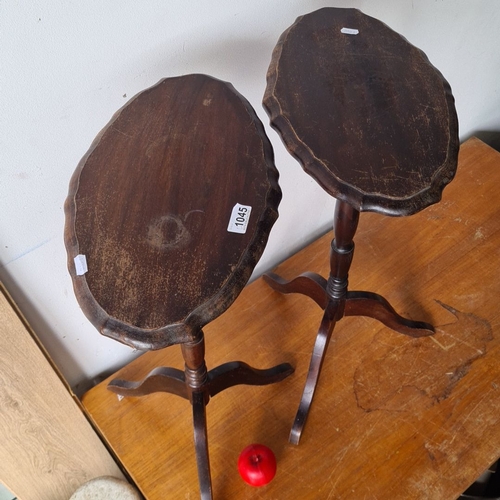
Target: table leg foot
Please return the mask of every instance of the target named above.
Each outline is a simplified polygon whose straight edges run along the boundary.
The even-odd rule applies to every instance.
[[[328,297],[326,290],[327,280],[318,274],[310,272],[306,272],[289,281],[285,280],[275,273],[268,273],[263,276],[264,281],[272,288],[277,291],[284,294],[293,293],[299,293],[307,296],[314,300],[322,309],[326,308],[328,301]]]
[[[158,392],[164,392],[177,395],[189,400],[190,398],[189,392],[185,383],[185,376],[183,371],[177,369],[166,367],[158,367],[153,370],[141,381],[136,382],[117,379],[112,380],[108,385],[109,390],[119,395],[127,397],[139,397]]]
[[[212,500],[212,485],[211,480],[208,447],[206,415],[206,405],[204,392],[198,392],[194,391],[192,395],[193,423],[194,427],[194,438],[197,466],[201,500]]]
[[[360,291],[347,292],[344,314],[346,316],[367,316],[378,320],[388,327],[402,334],[417,338],[431,335],[435,333],[434,327],[427,322],[414,321],[404,318],[397,313],[385,298],[375,293]]]
[[[299,406],[289,437],[289,442],[298,446],[301,435],[306,422],[317,384],[330,339],[335,325],[338,306],[338,302],[331,302],[326,308],[316,339],[310,364],[305,386]]]
[[[294,372],[294,368],[288,363],[284,363],[268,369],[256,369],[245,363],[237,361],[226,363],[209,371],[209,395],[213,396],[226,389],[233,386],[242,384],[247,385],[268,385],[283,380]]]

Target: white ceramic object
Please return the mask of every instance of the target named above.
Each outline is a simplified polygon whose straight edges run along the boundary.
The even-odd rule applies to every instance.
[[[68,500],[142,500],[136,489],[124,481],[111,477],[106,476],[102,477],[96,478],[80,486],[76,492]]]

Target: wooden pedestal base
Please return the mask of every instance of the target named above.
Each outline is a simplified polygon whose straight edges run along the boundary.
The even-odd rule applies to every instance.
[[[294,368],[290,364],[284,363],[269,369],[261,370],[255,369],[242,362],[231,362],[223,364],[208,372],[205,362],[205,344],[203,334],[200,330],[200,340],[195,343],[189,343],[181,345],[185,366],[184,372],[175,368],[162,367],[156,368],[140,382],[132,382],[119,379],[112,380],[107,388],[120,396],[139,397],[159,392],[170,393],[184,398],[190,401],[192,405],[195,447],[201,498],[203,500],[212,500],[212,491],[208,447],[206,413],[205,409],[211,397],[226,389],[240,384],[251,385],[266,385],[281,381],[294,372]]]
[[[330,275],[327,281],[321,275],[309,272],[287,282],[275,274],[268,274],[263,278],[272,288],[282,293],[301,293],[313,299],[324,311],[311,358],[306,382],[299,407],[288,440],[293,444],[298,444],[305,425],[332,333],[336,323],[345,316],[364,316],[376,319],[388,327],[402,334],[416,338],[431,335],[436,332],[430,323],[409,320],[398,315],[386,299],[376,293],[360,291],[348,291],[348,274],[354,252],[354,237],[358,224],[360,212],[345,202],[338,201],[336,205],[334,224],[334,238],[331,245],[330,262]]]

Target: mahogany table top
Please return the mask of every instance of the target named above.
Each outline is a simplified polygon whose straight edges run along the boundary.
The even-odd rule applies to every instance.
[[[350,277],[352,287],[380,292],[406,317],[430,321],[438,330],[434,336],[415,339],[395,333],[375,320],[361,317],[345,318],[339,322],[326,357],[313,409],[299,447],[288,443],[288,436],[303,388],[321,309],[304,295],[280,295],[259,279],[246,287],[229,310],[205,327],[208,366],[239,358],[262,368],[289,360],[297,372],[279,384],[262,387],[240,387],[222,392],[207,406],[214,498],[221,500],[282,499],[313,500],[343,499],[418,500],[425,498],[455,500],[500,454],[500,311],[498,307],[500,252],[500,154],[474,138],[462,145],[456,178],[444,192],[443,201],[413,216],[402,219],[367,213],[361,218],[356,238],[357,250]],[[120,400],[107,389],[108,378],[84,395],[83,404],[107,442],[148,500],[198,498],[189,404],[167,393]],[[271,446],[278,458],[277,475],[268,486],[252,489],[239,478],[236,465],[239,452],[253,441]],[[306,269],[323,274],[329,272],[328,249],[332,236],[330,232],[281,264],[276,271],[287,279]],[[144,354],[112,376],[138,381],[157,366],[183,366],[179,347]]]
[[[432,66],[425,54],[383,23],[355,9],[324,8],[299,18],[279,39],[268,70],[268,82],[263,103],[270,116],[271,124],[279,133],[290,153],[299,160],[304,169],[331,195],[350,204],[359,211],[373,211],[390,215],[406,215],[414,213],[440,200],[442,189],[454,178],[459,144],[457,118],[450,86],[439,71]]]
[[[248,280],[265,247],[270,229],[277,217],[277,209],[281,196],[271,145],[257,116],[249,103],[229,84],[204,75],[189,75],[163,80],[131,99],[113,118],[95,140],[73,175],[66,205],[66,225],[65,238],[68,254],[68,265],[80,305],[89,319],[103,334],[138,348],[156,349],[192,339],[192,334],[224,311],[234,300]],[[74,257],[85,255],[88,272],[77,275]]]

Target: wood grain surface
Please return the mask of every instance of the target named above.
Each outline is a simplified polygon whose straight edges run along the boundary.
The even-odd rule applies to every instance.
[[[68,253],[68,265],[78,300],[87,317],[101,333],[138,348],[156,349],[180,342],[193,341],[200,328],[223,312],[234,300],[248,280],[265,247],[270,229],[276,219],[281,193],[271,145],[253,108],[230,84],[205,75],[186,75],[163,80],[134,97],[118,112],[96,139],[73,175],[66,204],[66,221],[65,240]],[[233,208],[242,204],[250,214],[245,233],[227,231]],[[83,275],[76,275],[74,259],[79,254],[86,256],[89,271]]]
[[[440,200],[442,189],[454,178],[459,144],[457,117],[450,85],[429,61],[425,54],[383,23],[355,9],[324,8],[298,18],[283,34],[276,45],[267,75],[267,86],[263,102],[273,126],[280,134],[289,152],[296,157],[306,171],[330,194],[362,211],[373,211],[390,215],[408,215]],[[356,29],[358,34],[342,33],[343,28]]]
[[[7,292],[0,283],[0,479],[20,500],[67,500],[80,485],[93,478],[105,475],[123,479],[122,473],[87,420],[79,403],[71,394]]]
[[[366,318],[343,318],[335,330],[307,426],[299,446],[290,445],[287,440],[305,380],[309,359],[322,311],[312,300],[300,295],[283,296],[267,287],[261,278],[247,287],[227,312],[207,326],[207,365],[240,358],[258,367],[289,360],[296,368],[295,374],[279,384],[266,387],[236,387],[216,396],[207,407],[214,494],[215,499],[329,500],[334,499],[456,499],[500,454],[500,313],[498,308],[500,248],[500,154],[474,138],[462,145],[457,176],[444,193],[443,201],[411,217],[391,218],[369,213],[361,215],[350,279],[351,289],[369,289],[383,294],[402,315],[434,324],[436,335],[416,340],[393,332],[376,321]],[[157,394],[144,398],[118,400],[102,382],[84,396],[83,403],[148,500],[198,498],[195,461],[192,451],[190,404],[173,396]],[[278,458],[277,476],[268,486],[256,489],[245,484],[238,476],[236,464],[239,452],[251,442],[260,442],[273,448]],[[288,279],[304,271],[327,272],[330,232],[279,266],[276,272]],[[147,353],[113,375],[137,381],[156,366],[183,366],[178,347]]]

